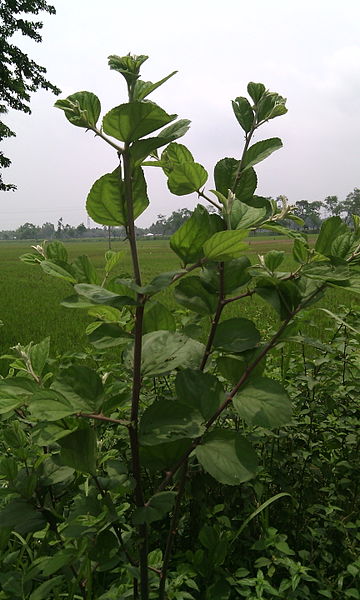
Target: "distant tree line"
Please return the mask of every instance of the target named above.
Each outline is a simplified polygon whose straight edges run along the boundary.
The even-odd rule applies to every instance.
[[[102,226],[88,228],[82,223],[76,226],[72,226],[63,222],[63,218],[59,218],[56,227],[53,223],[47,222],[40,226],[27,222],[22,225],[15,230],[6,230],[0,231],[0,239],[4,240],[19,239],[40,240],[90,238],[101,237],[115,239],[126,239],[126,232],[124,227],[112,227]],[[347,195],[344,201],[340,201],[337,196],[327,196],[324,201],[314,201],[300,200],[296,204],[293,212],[304,221],[304,226],[300,227],[292,222],[290,226],[309,231],[318,231],[323,220],[330,216],[341,216],[347,223],[351,223],[351,214],[360,215],[360,188],[355,188],[352,192]],[[170,236],[191,216],[191,211],[185,207],[172,212],[169,217],[158,215],[157,220],[147,228],[136,228],[137,237]]]

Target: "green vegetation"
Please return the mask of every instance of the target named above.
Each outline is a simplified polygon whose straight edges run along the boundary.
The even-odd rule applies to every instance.
[[[87,197],[87,213],[100,225],[126,228],[126,250],[108,249],[103,259],[96,244],[67,245],[57,240],[38,245],[21,256],[30,276],[49,276],[51,292],[62,296],[62,308],[87,318],[87,342],[54,358],[50,353],[50,337],[30,344],[19,343],[5,356],[0,387],[0,492],[0,600],[127,600],[233,600],[237,598],[297,600],[359,598],[359,416],[358,407],[360,335],[358,310],[349,304],[335,315],[333,297],[327,310],[323,305],[328,291],[341,297],[360,294],[360,217],[355,214],[349,224],[336,215],[322,223],[319,236],[311,241],[304,234],[287,227],[288,221],[304,225],[282,196],[281,203],[255,195],[257,178],[254,167],[283,145],[278,137],[253,142],[253,134],[269,120],[286,113],[286,100],[260,83],[248,83],[248,97],[237,97],[231,105],[246,140],[240,158],[223,158],[214,167],[215,190],[205,191],[208,174],[185,146],[174,141],[185,134],[190,124],[144,99],[174,73],[155,83],[140,80],[140,69],[147,56],[110,56],[109,67],[125,77],[128,100],[107,113],[99,126],[100,100],[91,92],[78,92],[56,103],[73,126],[92,131],[116,151],[119,167],[96,180]],[[170,191],[179,196],[193,193],[217,209],[212,213],[200,204],[171,236],[167,252],[163,242],[137,242],[134,221],[149,204],[144,167],[162,169]],[[260,239],[250,237],[257,228],[290,238]],[[332,325],[320,335],[321,315]],[[48,284],[39,279],[41,295],[45,297]],[[63,335],[69,329],[62,319]]]

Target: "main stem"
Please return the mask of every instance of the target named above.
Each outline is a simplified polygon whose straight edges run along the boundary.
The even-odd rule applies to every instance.
[[[132,472],[135,483],[135,502],[137,507],[144,507],[144,498],[141,475],[141,467],[139,449],[139,436],[138,431],[140,395],[141,389],[141,365],[142,343],[142,334],[144,307],[144,298],[143,294],[137,294],[137,304],[135,316],[134,349],[132,393],[131,420],[129,427],[129,432],[132,462]],[[123,155],[124,178],[128,236],[130,247],[135,283],[141,287],[141,276],[136,241],[134,221],[132,175],[129,147],[125,144]],[[149,596],[148,581],[148,533],[146,524],[141,524],[138,529],[139,535],[140,590],[141,600],[148,600]]]

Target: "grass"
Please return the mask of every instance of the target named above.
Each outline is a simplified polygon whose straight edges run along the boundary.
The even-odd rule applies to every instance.
[[[0,300],[0,319],[5,324],[0,330],[0,353],[6,353],[9,348],[17,343],[27,344],[31,341],[38,342],[50,334],[53,353],[80,349],[86,342],[85,328],[89,320],[85,311],[68,309],[59,305],[62,299],[72,294],[71,285],[44,274],[40,267],[22,263],[18,258],[24,253],[30,251],[31,242],[0,242],[1,293]],[[144,283],[160,272],[175,270],[179,267],[179,261],[176,255],[171,251],[167,240],[140,241],[138,245]],[[253,319],[261,330],[266,330],[277,321],[272,309],[258,297],[244,299],[241,304],[231,305],[224,310],[224,319],[238,315]],[[258,254],[263,254],[272,249],[284,250],[287,254],[282,269],[291,269],[294,265],[291,256],[291,241],[285,238],[262,236],[250,239],[249,256],[255,261]],[[66,247],[72,260],[81,254],[87,254],[102,274],[104,252],[108,249],[107,240],[98,241],[66,242]],[[328,291],[321,305],[336,311],[337,306],[350,304],[351,296],[348,292],[333,289]],[[124,256],[120,267],[121,271],[131,273],[131,262],[126,243],[116,241],[112,246],[114,250],[124,249]],[[177,307],[170,291],[162,293],[162,300],[171,310]],[[319,330],[326,328],[330,322],[319,312]]]

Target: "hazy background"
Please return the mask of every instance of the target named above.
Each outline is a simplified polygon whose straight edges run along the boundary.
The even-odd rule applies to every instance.
[[[142,70],[142,79],[156,81],[177,68],[178,74],[150,97],[166,110],[192,120],[191,131],[179,141],[187,145],[197,161],[204,165],[211,175],[215,162],[226,156],[240,158],[244,135],[232,112],[230,100],[245,94],[248,81],[262,82],[270,89],[288,98],[288,114],[269,123],[260,130],[256,140],[279,135],[285,146],[256,168],[259,180],[257,193],[268,196],[288,195],[289,202],[322,200],[328,195],[338,195],[341,200],[360,183],[360,35],[360,0],[275,0],[271,3],[267,0],[184,0],[177,2],[160,0],[129,2],[120,0],[48,0],[56,7],[57,15],[40,14],[38,19],[44,22],[43,43],[37,44],[15,35],[14,41],[37,62],[46,67],[48,79],[62,90],[61,99],[77,91],[86,90],[94,92],[101,100],[103,113],[126,100],[125,80],[107,67],[107,55],[132,53],[150,55]],[[60,110],[52,108],[56,97],[47,92],[38,92],[31,97],[31,116],[11,111],[4,120],[18,135],[4,143],[4,153],[12,159],[13,165],[3,173],[5,181],[17,184],[19,190],[0,194],[0,229],[15,228],[27,221],[39,224],[48,221],[56,223],[59,217],[73,226],[86,221],[85,200],[95,179],[116,167],[116,156],[108,146],[85,130],[71,126]],[[175,197],[168,192],[165,179],[160,170],[147,169],[151,205],[136,222],[140,226],[149,226],[159,213],[167,215],[181,207],[193,207],[197,201],[196,195]],[[213,187],[210,176],[207,189]]]

